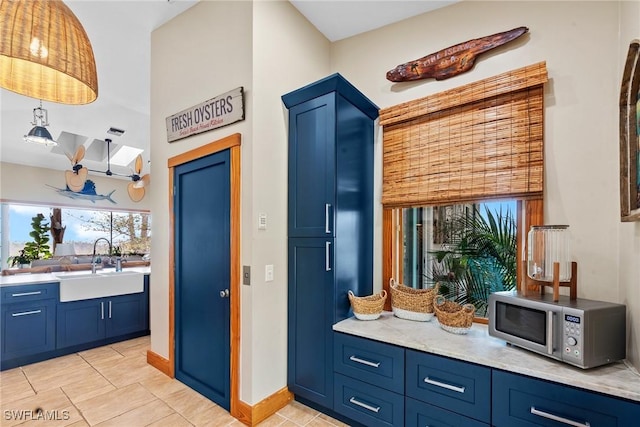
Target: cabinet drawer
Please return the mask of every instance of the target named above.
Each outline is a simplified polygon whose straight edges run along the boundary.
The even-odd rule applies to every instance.
[[[56,301],[52,300],[43,300],[7,305],[3,305],[1,310],[2,314],[0,341],[0,353],[3,362],[9,360],[21,357],[34,355],[38,353],[55,350]]]
[[[478,420],[486,423],[490,423],[491,409],[491,370],[488,368],[429,354],[410,350],[406,350],[406,395],[416,399]]]
[[[29,301],[48,299],[58,299],[58,283],[47,283],[43,284],[39,284],[15,286],[8,286],[0,288],[2,293],[1,303],[4,305]]]
[[[363,424],[369,427],[384,426],[404,426],[404,396],[336,373],[334,377],[334,410],[339,413]]]
[[[493,370],[493,424],[498,427],[546,426],[555,427],[560,425],[605,427],[616,426],[628,426],[637,425],[640,415],[640,403],[623,400],[565,386],[501,371]]]
[[[432,405],[409,398],[405,398],[405,427],[416,427],[420,426],[441,427],[487,427],[490,425],[478,421]]]
[[[402,394],[404,393],[404,349],[399,347],[379,342],[339,333],[334,333],[334,370],[340,373],[377,386]]]

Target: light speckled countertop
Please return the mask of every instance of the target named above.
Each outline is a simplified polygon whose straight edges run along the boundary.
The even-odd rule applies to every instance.
[[[487,325],[474,323],[467,335],[455,335],[441,329],[436,318],[429,322],[418,322],[400,319],[385,311],[379,319],[371,321],[361,321],[354,318],[349,318],[334,325],[333,329],[337,331],[421,351],[453,358],[486,366],[602,393],[640,402],[640,376],[638,372],[621,362],[587,370],[583,370],[520,348],[509,346],[502,340],[489,336]]]
[[[48,273],[38,273],[34,274],[30,273],[19,274],[4,276],[0,276],[0,286],[8,286],[59,282],[61,277],[59,276],[85,274],[90,273],[90,270],[82,270],[80,271]],[[147,267],[135,267],[123,268],[124,272],[130,271],[135,272],[139,272],[145,274],[150,274],[150,267],[146,266]],[[105,269],[105,271],[113,271],[113,269]]]

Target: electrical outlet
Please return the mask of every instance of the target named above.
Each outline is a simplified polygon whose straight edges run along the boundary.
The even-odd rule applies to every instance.
[[[274,280],[274,265],[266,265],[265,268],[265,282],[270,282]]]

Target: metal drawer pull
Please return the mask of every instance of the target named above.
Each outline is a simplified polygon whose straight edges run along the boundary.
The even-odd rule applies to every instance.
[[[29,311],[17,313],[12,313],[12,317],[15,317],[28,315],[37,314],[42,312],[42,310],[32,310],[34,311]]]
[[[437,380],[433,380],[428,377],[425,377],[424,380],[425,383],[429,384],[450,390],[460,393],[464,393],[466,388],[467,387],[461,386],[463,387],[456,386],[438,381]]]
[[[111,319],[112,317],[112,301],[109,301],[108,318]]]
[[[362,364],[376,368],[378,368],[379,367],[381,362],[373,362],[366,360],[360,358],[354,355],[350,356],[349,360]]]
[[[12,294],[12,297],[29,296],[34,295],[38,295],[42,293],[41,291],[32,291],[34,292],[30,292],[18,293]]]
[[[329,242],[325,242],[325,271],[331,271],[330,258],[330,247],[331,243]]]
[[[104,302],[101,302],[101,320],[104,320]]]
[[[531,414],[539,416],[545,418],[572,426],[577,427],[590,427],[590,422],[585,422],[583,423],[575,421],[562,417],[543,411],[539,410],[532,406],[530,409]]]
[[[329,216],[329,212],[331,205],[332,204],[325,204],[325,233],[329,234],[331,233],[330,226]]]
[[[349,401],[349,402],[353,404],[361,407],[375,413],[378,413],[381,408],[380,406],[374,407],[365,403],[361,402],[354,397],[351,397]]]

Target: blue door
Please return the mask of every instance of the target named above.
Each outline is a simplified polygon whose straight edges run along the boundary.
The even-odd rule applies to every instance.
[[[228,294],[230,287],[230,160],[229,149],[177,166],[174,171],[175,269],[175,365],[176,378],[226,409],[230,408],[230,311]]]

